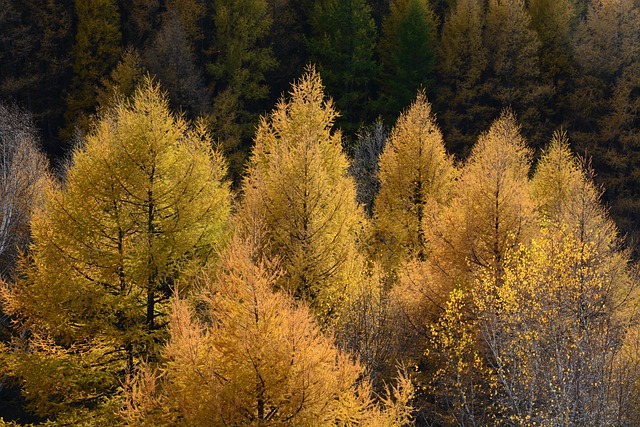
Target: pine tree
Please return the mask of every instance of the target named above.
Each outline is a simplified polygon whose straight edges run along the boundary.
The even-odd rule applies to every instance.
[[[97,88],[100,81],[105,78],[118,61],[121,51],[120,15],[117,4],[114,0],[75,0],[75,6],[78,22],[74,45],[71,53],[73,64],[73,75],[71,91],[67,99],[67,109],[65,113],[66,126],[62,133],[64,139],[70,140],[77,126],[83,133],[89,130],[90,115],[95,112],[97,100]]]
[[[30,254],[22,260],[22,277],[16,284],[2,288],[2,305],[32,331],[26,343],[18,343],[9,363],[10,374],[21,379],[24,393],[32,410],[39,415],[66,417],[96,407],[99,414],[117,393],[121,382],[140,359],[155,359],[167,323],[168,301],[181,274],[211,258],[224,242],[230,208],[229,186],[221,181],[227,171],[220,154],[211,151],[211,143],[200,126],[193,127],[169,112],[167,101],[155,84],[147,81],[130,101],[123,101],[103,113],[83,145],[75,151],[64,183],[47,190],[44,207],[35,214],[31,222],[33,241]]]
[[[629,241],[635,246],[640,235],[636,219],[639,211],[637,190],[639,183],[635,168],[640,160],[640,152],[635,145],[638,139],[638,99],[637,92],[640,88],[637,77],[640,66],[640,38],[637,29],[640,24],[640,7],[637,2],[625,0],[596,1],[590,6],[586,20],[579,25],[574,46],[577,72],[574,82],[575,88],[572,98],[573,119],[571,136],[580,154],[592,159],[598,183],[606,189],[604,197],[611,207],[613,215],[623,232],[629,235]]]
[[[379,45],[379,53],[382,66],[382,71],[380,80],[381,92],[380,108],[388,118],[395,117],[410,104],[416,93],[419,89],[425,89],[429,94],[432,75],[436,62],[436,45],[437,19],[426,0],[393,0],[390,6],[390,13],[383,22],[382,35]]]
[[[536,33],[531,27],[531,18],[525,8],[525,0],[490,0],[487,11],[484,43],[487,49],[489,70],[481,90],[482,95],[493,110],[491,114],[495,115],[504,108],[512,108],[523,123],[523,132],[535,147],[548,139],[544,132],[544,124],[546,119],[541,112],[551,89],[541,81],[539,55],[540,42]],[[489,116],[484,120],[490,120]]]
[[[490,111],[483,101],[481,94],[488,66],[488,52],[483,41],[483,30],[485,19],[483,2],[476,0],[459,0],[451,11],[443,26],[440,40],[438,69],[440,80],[436,102],[447,145],[453,153],[463,158],[467,156],[482,129],[487,128],[490,124],[486,119]]]
[[[211,4],[210,18],[213,22],[214,32],[207,54],[209,59],[206,65],[207,72],[212,81],[212,87],[214,94],[213,113],[210,117],[210,127],[215,138],[219,140],[225,151],[231,158],[231,171],[234,178],[238,179],[248,150],[248,142],[257,122],[256,103],[266,98],[269,88],[266,82],[266,73],[275,68],[276,64],[271,48],[264,44],[272,24],[266,0],[216,0]]]
[[[343,128],[352,133],[363,123],[367,123],[371,118],[368,109],[373,100],[373,81],[378,72],[378,66],[374,58],[376,43],[376,29],[371,14],[371,10],[365,0],[323,0],[316,3],[311,19],[312,35],[309,41],[309,48],[312,60],[317,63],[318,70],[326,85],[327,91],[336,102],[336,106],[344,117]]]
[[[341,134],[332,128],[336,113],[330,100],[325,101],[321,80],[316,71],[312,68],[293,87],[290,98],[281,100],[273,112],[262,120],[258,129],[247,175],[243,183],[244,199],[242,210],[245,221],[252,223],[252,218],[259,218],[265,224],[270,256],[280,256],[285,273],[278,283],[279,287],[289,291],[297,298],[309,301],[322,320],[328,320],[340,304],[351,281],[360,272],[353,265],[358,234],[365,217],[355,201],[355,185],[348,173],[348,160],[342,151]]]
[[[425,225],[429,225],[431,217],[450,196],[451,188],[456,176],[456,171],[451,158],[446,152],[442,137],[424,92],[419,92],[415,102],[401,115],[393,129],[380,159],[380,190],[375,200],[374,211],[374,228],[385,266],[392,270],[411,257],[425,259],[427,250],[424,239]]]

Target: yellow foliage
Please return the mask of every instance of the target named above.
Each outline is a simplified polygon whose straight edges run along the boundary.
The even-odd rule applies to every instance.
[[[592,181],[592,172],[581,164],[575,156],[571,153],[566,133],[562,132],[556,132],[553,137],[550,146],[546,149],[538,163],[532,182],[532,193],[537,203],[541,220],[547,224],[561,224],[568,231],[575,233],[576,238],[596,245],[600,251],[609,252],[619,244],[616,227],[599,201],[601,192]]]
[[[504,254],[529,239],[535,229],[535,219],[528,177],[531,153],[525,144],[513,114],[508,111],[493,123],[490,129],[480,137],[462,171],[460,179],[456,182],[452,200],[433,223],[433,227],[426,229],[428,246],[431,250],[428,261],[433,265],[432,269],[451,290],[457,284],[468,283],[480,269],[491,269],[497,281],[504,266]]]
[[[352,262],[356,255],[358,235],[364,224],[364,214],[355,201],[355,184],[347,172],[348,160],[342,151],[341,134],[331,130],[336,114],[331,101],[324,101],[323,87],[318,74],[312,69],[293,85],[290,99],[280,101],[274,111],[262,120],[257,131],[254,148],[243,187],[244,199],[240,214],[242,223],[253,224],[257,221],[264,223],[269,254],[279,256],[285,273],[278,281],[278,286],[299,298],[309,301],[321,318],[328,319],[334,315],[350,284],[359,273],[359,267]]]
[[[446,152],[441,132],[437,126],[424,92],[419,92],[416,99],[406,112],[401,115],[391,133],[380,159],[380,191],[375,200],[374,215],[375,220],[374,225],[378,249],[387,269],[393,270],[403,261],[412,256],[425,258],[424,228],[428,227],[440,205],[450,198],[452,186],[457,175],[452,158]]]
[[[160,372],[143,370],[130,388],[128,405],[123,414],[131,425],[157,425],[162,424],[207,426],[232,425],[281,426],[398,426],[407,424],[410,414],[408,403],[412,396],[412,388],[406,377],[401,376],[398,385],[389,392],[382,405],[373,403],[368,381],[362,378],[363,368],[333,345],[331,337],[325,336],[304,304],[296,304],[290,296],[272,289],[277,276],[272,273],[274,267],[256,260],[257,254],[245,243],[236,241],[223,258],[220,270],[215,278],[204,276],[202,293],[197,300],[198,313],[185,300],[175,299],[173,306],[169,340],[164,353],[166,363]]]
[[[517,261],[505,269],[502,285],[496,288],[490,273],[481,278],[473,293],[481,335],[488,348],[488,356],[495,370],[491,385],[495,395],[494,402],[497,413],[509,414],[511,420],[519,425],[563,425],[574,422],[581,425],[594,425],[598,419],[616,419],[620,414],[616,382],[616,370],[612,363],[620,349],[620,342],[630,318],[621,315],[621,307],[638,303],[628,299],[638,284],[630,277],[624,256],[613,254],[603,256],[594,243],[581,241],[564,228],[544,228],[540,236],[514,254]]]
[[[76,398],[71,391],[66,398],[55,393],[56,386],[72,391],[94,374],[90,396],[114,393],[125,370],[130,370],[138,357],[154,357],[168,312],[168,300],[175,282],[186,269],[204,264],[226,241],[230,208],[229,186],[222,181],[226,171],[225,161],[211,147],[211,142],[200,125],[192,126],[169,112],[167,101],[157,86],[148,80],[130,100],[125,100],[104,112],[82,146],[75,150],[64,183],[48,187],[43,207],[34,214],[31,223],[33,241],[30,254],[22,259],[23,277],[15,284],[3,287],[2,298],[4,308],[52,343],[31,354],[23,354],[24,348],[15,353],[21,365],[15,371],[25,380],[24,389],[39,390],[34,405],[46,407],[50,399],[63,406],[96,405],[95,397]],[[31,375],[49,365],[70,365],[55,372],[68,372],[63,376]],[[66,353],[67,362],[59,358]]]

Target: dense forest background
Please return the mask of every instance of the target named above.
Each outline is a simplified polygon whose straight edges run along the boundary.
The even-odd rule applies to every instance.
[[[345,131],[345,143],[353,147],[360,129],[381,120],[388,129],[421,87],[427,92],[449,150],[462,160],[479,134],[508,106],[515,112],[528,143],[538,151],[558,128],[567,129],[574,151],[591,161],[611,212],[630,242],[635,245],[639,217],[638,150],[638,29],[636,2],[626,1],[590,12],[589,0],[499,2],[489,9],[486,2],[435,0],[431,2],[372,0],[339,1],[204,1],[194,0],[72,1],[2,0],[0,48],[0,97],[32,112],[48,156],[58,161],[87,129],[90,116],[110,98],[115,87],[127,94],[145,73],[150,72],[168,93],[172,108],[192,118],[205,116],[209,130],[231,159],[233,178],[239,179],[260,115],[271,109],[293,79],[300,76],[306,64],[315,63],[340,114],[336,124]]]
[[[0,0],[0,167],[0,423],[58,425],[445,425],[639,425],[640,385],[638,246],[640,233],[640,0]]]

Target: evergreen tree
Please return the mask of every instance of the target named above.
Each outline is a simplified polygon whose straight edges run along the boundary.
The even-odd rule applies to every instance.
[[[32,217],[33,242],[30,254],[22,261],[22,276],[17,283],[1,288],[2,304],[32,332],[9,354],[5,372],[20,379],[30,410],[41,416],[58,416],[72,423],[87,410],[106,416],[122,382],[140,360],[156,358],[167,320],[169,297],[176,288],[176,281],[186,269],[200,265],[215,254],[224,242],[230,208],[228,185],[221,182],[226,172],[221,156],[211,151],[211,143],[200,126],[194,128],[169,112],[167,102],[156,85],[148,82],[139,88],[131,101],[122,101],[113,108],[105,111],[82,147],[75,151],[64,183],[47,190],[44,207]]]
[[[393,0],[390,6],[390,14],[384,20],[382,30],[382,37],[379,44],[379,52],[382,68],[380,80],[381,92],[380,108],[387,119],[395,117],[410,104],[417,91],[422,88],[429,93],[431,89],[431,80],[436,62],[436,36],[438,23],[435,15],[430,8],[427,0]]]
[[[549,94],[550,87],[541,81],[539,55],[540,42],[536,33],[531,27],[531,19],[525,7],[524,0],[490,0],[486,15],[486,25],[484,37],[484,43],[488,51],[489,67],[487,78],[482,86],[481,93],[492,110],[490,115],[495,115],[504,108],[512,108],[517,114],[523,124],[523,132],[535,147],[548,138],[544,133],[545,119],[541,112]],[[490,120],[491,116],[484,119]]]
[[[389,14],[390,6],[390,0],[368,0],[368,4],[370,5],[371,9],[371,14],[376,26],[378,29],[382,28],[382,23],[384,18]]]
[[[96,111],[98,84],[111,70],[116,64],[121,53],[120,14],[115,0],[75,0],[75,9],[78,21],[74,45],[71,52],[73,65],[73,76],[71,90],[66,102],[67,106],[65,114],[66,126],[62,133],[64,139],[71,140],[76,126],[82,132],[87,132],[89,128],[90,115]]]
[[[488,52],[483,41],[483,29],[485,20],[484,3],[479,0],[458,0],[444,23],[440,40],[438,69],[440,81],[436,101],[447,145],[453,153],[463,158],[467,155],[481,131],[489,126],[486,119],[491,110],[483,103],[482,88],[488,67]]]
[[[330,100],[325,101],[321,80],[316,71],[312,68],[293,87],[290,99],[281,101],[270,115],[262,120],[257,132],[247,174],[243,184],[244,198],[241,215],[251,228],[257,219],[265,224],[268,255],[280,257],[285,274],[278,280],[278,286],[293,294],[296,298],[309,301],[316,312],[323,321],[329,321],[343,300],[348,297],[348,288],[360,272],[354,263],[358,233],[365,217],[355,201],[355,185],[348,173],[348,160],[342,151],[341,134],[332,130],[336,113]]]
[[[257,102],[267,97],[269,89],[265,79],[266,73],[276,66],[272,51],[265,43],[272,24],[266,0],[217,0],[211,3],[210,15],[214,26],[213,40],[207,52],[209,58],[206,68],[209,76],[212,80],[212,87],[214,92],[213,113],[210,117],[210,125],[214,138],[218,139],[231,159],[231,171],[234,178],[239,178],[246,154],[249,140],[254,131],[257,120]]]
[[[625,0],[595,1],[590,7],[586,20],[580,24],[576,35],[575,56],[578,69],[574,83],[575,89],[572,98],[573,119],[571,136],[580,154],[592,159],[598,182],[606,188],[605,199],[612,207],[612,214],[623,232],[629,234],[629,240],[635,246],[640,236],[637,220],[640,207],[637,201],[640,182],[635,170],[640,161],[640,151],[637,147],[638,136],[639,100],[637,95],[640,85],[637,78],[640,67],[640,36],[637,29],[640,24],[640,7],[637,2]]]
[[[369,109],[373,99],[373,81],[378,72],[374,54],[376,43],[376,29],[371,14],[371,10],[365,0],[324,0],[316,2],[311,21],[312,33],[309,45],[312,61],[316,62],[328,92],[336,101],[336,106],[344,118],[343,128],[353,133],[361,124],[370,121]]]

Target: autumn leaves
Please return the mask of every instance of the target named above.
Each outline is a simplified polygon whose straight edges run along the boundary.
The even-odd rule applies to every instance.
[[[413,415],[448,425],[609,424],[631,419],[637,393],[637,365],[628,350],[635,344],[636,279],[586,168],[571,154],[565,135],[558,133],[532,170],[532,157],[513,114],[505,111],[479,139],[466,162],[456,165],[446,149],[426,95],[420,93],[392,130],[379,160],[379,186],[370,217],[358,203],[340,132],[333,129],[336,112],[316,72],[311,68],[260,124],[237,203],[224,179],[227,164],[201,127],[171,113],[157,86],[148,80],[130,97],[103,111],[83,145],[75,151],[64,181],[48,188],[44,206],[31,217],[33,244],[22,258],[18,280],[2,285],[2,307],[16,319],[14,342],[1,348],[6,374],[20,381],[32,412],[73,425],[404,425]],[[397,378],[396,386],[374,396]]]

